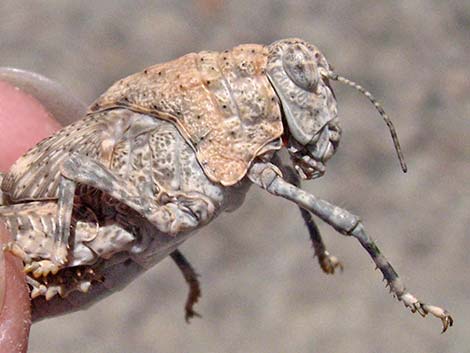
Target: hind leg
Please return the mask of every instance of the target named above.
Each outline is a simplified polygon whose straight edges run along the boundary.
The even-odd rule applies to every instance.
[[[76,185],[74,182],[61,176],[58,192],[57,228],[54,232],[54,251],[52,260],[54,264],[62,265],[67,262],[68,244],[68,240],[70,236],[70,229]]]
[[[51,235],[56,227],[55,220],[57,210],[57,206],[56,202],[50,201],[32,202],[0,207],[0,219],[4,221],[7,229],[12,235],[14,240],[4,245],[3,249],[22,259],[25,265],[25,273],[32,272],[35,277],[45,276],[50,273],[56,274],[61,266],[50,261],[54,250],[54,244]]]
[[[73,201],[75,190],[75,184],[64,178],[62,178],[59,188],[58,210],[53,213],[49,213],[49,222],[44,222],[44,218],[40,219],[35,225],[32,219],[36,216],[35,210],[29,206],[38,204],[37,202],[23,203],[7,206],[1,206],[6,203],[5,196],[0,189],[0,218],[7,217],[7,228],[12,232],[15,239],[18,239],[20,233],[24,233],[24,223],[31,223],[32,229],[27,237],[33,241],[39,233],[39,237],[47,237],[48,234],[53,234],[53,246],[50,250],[49,258],[33,262],[31,257],[17,241],[10,242],[3,246],[3,250],[9,252],[22,259],[25,264],[25,273],[33,272],[34,277],[47,276],[49,273],[56,274],[61,267],[67,262],[67,244],[70,233],[70,225],[73,206]],[[40,227],[41,222],[52,225],[52,229],[34,229]],[[4,174],[0,172],[0,186],[3,179]],[[57,219],[57,227],[52,220]],[[14,229],[16,225],[19,229]]]
[[[175,192],[170,195],[163,192],[160,200],[156,200],[138,191],[134,185],[127,180],[116,175],[102,164],[87,157],[76,154],[72,154],[64,163],[61,168],[62,175],[59,187],[59,195],[56,215],[57,219],[57,227],[47,234],[53,234],[53,249],[49,258],[39,267],[34,270],[35,276],[46,275],[67,263],[68,243],[75,192],[77,184],[86,185],[101,191],[123,204],[136,211],[144,217],[160,231],[172,236],[184,231],[196,228],[201,224],[208,222],[215,212],[215,207],[210,198],[198,192]]]
[[[111,172],[105,169],[101,164],[94,162],[95,171],[96,175],[94,175],[95,179],[85,181],[80,178],[81,170],[80,166],[82,157],[77,155],[71,155],[69,160],[65,162],[61,169],[61,176],[58,193],[57,227],[53,233],[54,248],[53,253],[48,265],[53,266],[61,266],[67,263],[68,259],[68,254],[71,220],[77,183],[86,184],[106,192],[112,196],[119,200],[125,199],[128,202],[122,202],[134,209],[141,206],[130,201],[138,198],[138,193],[132,185],[128,185],[122,186],[118,183],[114,183],[114,177]],[[104,189],[98,185],[99,181],[104,182],[108,188]]]
[[[187,231],[196,228],[200,225],[208,222],[214,214],[215,206],[210,198],[199,192],[172,192],[171,194],[161,191],[158,201],[141,193],[128,181],[116,175],[110,170],[101,164],[86,157],[74,154],[63,164],[63,176],[76,183],[90,186],[107,194],[123,204],[133,209],[143,216],[160,231],[171,236],[183,231]]]

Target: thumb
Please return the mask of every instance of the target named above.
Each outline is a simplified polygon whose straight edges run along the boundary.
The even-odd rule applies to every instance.
[[[27,342],[31,321],[29,295],[29,291],[26,284],[23,271],[23,265],[21,260],[10,254],[0,251],[0,303],[2,307],[0,314],[0,353],[26,352],[27,348]],[[2,226],[0,226],[0,243],[4,243],[9,241],[10,237]]]
[[[74,119],[84,111],[83,105],[68,95],[66,91],[55,83],[39,75],[19,70],[0,68],[0,171],[5,172],[17,158],[38,142],[60,128],[60,124],[54,119],[57,115],[63,122],[63,112],[71,112],[68,117]],[[27,344],[31,322],[29,292],[26,283],[21,260],[8,253],[4,253],[0,248],[0,353],[19,353],[27,351]],[[5,230],[0,221],[0,245],[12,240],[10,236]],[[39,98],[40,102],[32,96],[24,92],[28,92]]]

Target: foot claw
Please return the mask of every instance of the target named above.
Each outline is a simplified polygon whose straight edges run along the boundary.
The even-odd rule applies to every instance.
[[[327,274],[334,274],[337,267],[342,273],[343,269],[343,266],[337,257],[329,254],[326,250],[323,254],[318,257],[319,263],[323,271]]]
[[[202,316],[197,312],[192,309],[186,309],[185,318],[186,323],[188,323],[189,324],[191,319],[194,317],[202,318]]]
[[[31,259],[29,255],[15,242],[9,242],[7,243],[2,246],[3,251],[12,253],[14,256],[18,257],[23,260],[24,263],[30,263]]]
[[[44,295],[45,295],[47,291],[47,287],[43,285],[38,285],[40,286],[34,287],[32,288],[31,293],[30,295],[32,299],[33,299],[39,296]]]
[[[35,261],[30,264],[25,265],[24,268],[24,272],[27,273],[33,272],[32,273],[35,278],[45,277],[50,273],[54,275],[59,271],[59,266],[51,261],[49,260],[42,260],[40,261]]]
[[[77,288],[80,292],[84,293],[88,293],[89,290],[91,286],[91,282],[89,281],[83,281],[85,282],[81,282],[79,286]]]
[[[52,287],[48,287],[46,293],[45,292],[45,297],[46,301],[48,301],[58,294],[60,294],[64,291],[62,286],[50,286]]]
[[[447,329],[453,325],[453,318],[448,314],[443,318],[441,318],[441,319],[443,326],[443,331],[442,329],[441,334],[445,332],[446,332]]]
[[[422,304],[422,309],[425,311],[440,319],[443,325],[443,329],[441,333],[445,333],[447,329],[453,325],[453,319],[449,312],[446,311],[446,310],[436,306],[426,304]]]
[[[39,266],[40,265],[36,262],[34,262],[30,264],[26,264],[24,267],[24,273],[28,273],[32,272],[38,268]]]
[[[410,307],[412,312],[418,312],[424,318],[427,314],[431,314],[437,318],[441,319],[443,325],[443,329],[441,333],[445,333],[447,329],[453,325],[453,319],[451,315],[445,310],[439,307],[427,304],[424,304],[420,302],[410,293],[407,292],[398,298],[403,301],[406,307]]]

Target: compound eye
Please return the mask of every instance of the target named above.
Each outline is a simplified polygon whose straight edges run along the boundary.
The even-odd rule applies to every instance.
[[[283,67],[289,78],[298,86],[307,91],[313,92],[318,84],[319,78],[317,66],[313,59],[312,55],[303,47],[289,47],[283,55]]]

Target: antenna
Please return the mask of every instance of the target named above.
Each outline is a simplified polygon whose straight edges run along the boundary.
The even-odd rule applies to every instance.
[[[362,86],[336,73],[329,71],[327,77],[333,80],[344,83],[354,88],[359,91],[367,97],[375,107],[384,120],[388,127],[393,141],[394,145],[402,170],[405,174],[407,171],[407,166],[405,162],[396,131],[392,122],[386,113],[381,105],[371,93],[363,88]]]

